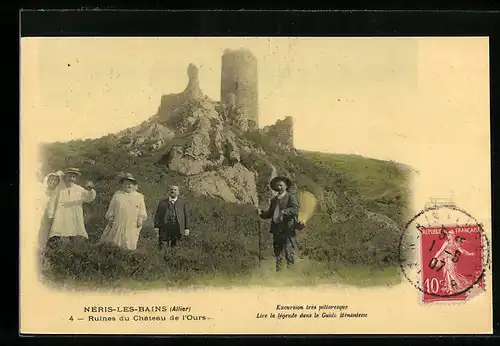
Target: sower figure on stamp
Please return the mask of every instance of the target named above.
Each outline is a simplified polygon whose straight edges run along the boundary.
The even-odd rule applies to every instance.
[[[280,271],[283,258],[285,256],[288,268],[294,264],[294,255],[293,250],[295,247],[295,240],[296,230],[295,232],[296,221],[299,211],[299,202],[296,196],[289,192],[292,185],[291,180],[285,177],[276,177],[270,181],[271,188],[279,194],[270,200],[270,206],[268,210],[259,212],[261,218],[266,219],[271,219],[270,231],[273,235],[273,244],[274,254],[276,258],[276,271]]]
[[[464,290],[472,284],[472,281],[457,271],[457,264],[461,254],[468,256],[473,256],[475,252],[469,252],[463,248],[461,246],[456,233],[454,230],[448,230],[446,234],[446,239],[441,248],[435,253],[434,258],[444,263],[442,270],[443,276],[446,283],[445,289],[450,295]]]
[[[160,250],[164,247],[165,243],[169,247],[175,247],[180,239],[182,235],[188,235],[189,231],[188,227],[189,223],[188,214],[188,207],[187,202],[179,198],[179,187],[174,185],[169,187],[168,192],[169,197],[159,202],[155,215],[154,222],[155,231],[158,231],[158,245]]]

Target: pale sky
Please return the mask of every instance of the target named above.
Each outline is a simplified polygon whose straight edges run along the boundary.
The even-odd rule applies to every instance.
[[[260,127],[289,115],[295,119],[294,133],[296,148],[337,153],[349,153],[402,162],[427,172],[434,185],[442,187],[453,182],[453,172],[466,166],[471,187],[489,179],[489,70],[487,38],[29,38],[22,41],[22,65],[24,69],[22,118],[32,131],[29,138],[36,142],[59,141],[80,138],[96,138],[138,124],[156,113],[162,94],[182,92],[188,81],[186,72],[189,62],[199,66],[200,86],[207,95],[218,101],[220,97],[220,63],[224,49],[244,47],[251,49],[258,61]],[[449,186],[445,190],[456,190],[456,186]]]
[[[296,121],[297,146],[305,148],[311,146],[303,135],[316,128],[320,137],[330,137],[330,129],[355,125],[360,119],[376,126],[378,114],[390,112],[414,92],[417,80],[417,41],[409,39],[390,40],[312,39],[263,38],[259,39],[195,38],[58,38],[40,40],[38,44],[38,69],[40,113],[50,122],[68,122],[63,132],[56,125],[42,140],[64,140],[86,137],[94,138],[132,126],[156,113],[162,94],[181,92],[187,84],[186,68],[191,61],[198,66],[202,90],[211,98],[219,101],[220,95],[221,54],[225,48],[247,47],[256,55],[258,62],[260,124],[267,125],[287,116],[292,116]],[[87,126],[89,122],[98,121],[98,126]],[[325,127],[326,118],[332,123]]]

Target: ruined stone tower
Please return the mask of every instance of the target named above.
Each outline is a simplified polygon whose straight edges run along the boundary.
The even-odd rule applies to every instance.
[[[258,84],[257,61],[254,55],[248,49],[243,49],[233,50],[226,49],[222,55],[221,76],[221,102],[225,105],[234,102],[235,106],[239,107],[248,121],[248,127],[251,129],[257,129],[259,124],[258,119]]]
[[[195,64],[190,63],[188,66],[187,73],[189,80],[188,84],[185,89],[184,92],[184,96],[188,98],[197,99],[201,98],[203,97],[203,93],[200,88],[199,86],[198,69]]]

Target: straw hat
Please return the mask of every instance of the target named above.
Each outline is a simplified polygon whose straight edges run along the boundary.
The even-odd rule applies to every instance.
[[[67,168],[62,172],[65,174],[74,174],[78,176],[81,176],[81,173],[79,169],[77,168],[69,167],[71,168]]]
[[[119,179],[119,183],[123,183],[123,181],[128,180],[133,182],[135,183],[138,181],[131,175],[133,174],[128,173],[124,173],[126,174],[121,175]]]

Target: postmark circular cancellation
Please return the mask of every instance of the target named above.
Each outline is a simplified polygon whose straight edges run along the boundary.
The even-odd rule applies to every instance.
[[[399,251],[400,266],[405,277],[414,287],[420,291],[420,298],[423,303],[446,301],[463,301],[480,292],[485,290],[485,273],[490,265],[490,245],[482,225],[472,216],[452,203],[442,203],[428,206],[412,218],[407,224],[400,238]]]

